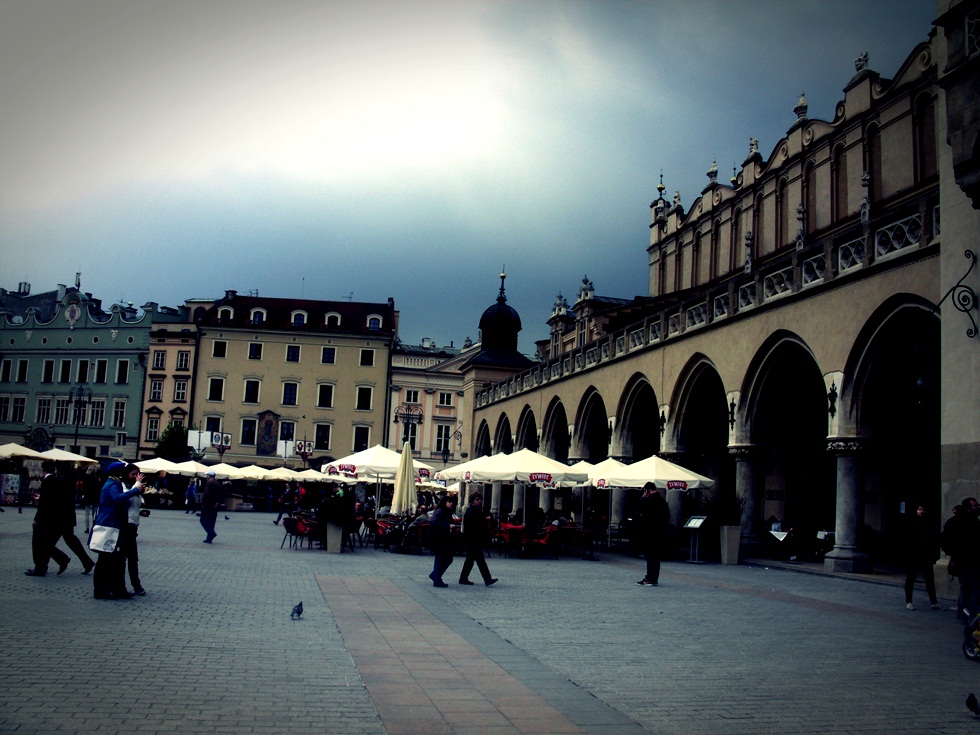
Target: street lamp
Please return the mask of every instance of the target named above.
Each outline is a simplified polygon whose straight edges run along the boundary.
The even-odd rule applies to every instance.
[[[404,425],[403,438],[403,443],[410,440],[410,426],[421,424],[423,420],[423,413],[420,407],[408,405],[403,405],[396,408],[394,415],[394,424],[402,423]]]
[[[80,425],[84,422],[87,407],[93,398],[93,393],[91,389],[83,385],[79,385],[70,389],[68,395],[68,401],[72,405],[74,429],[74,435],[73,452],[79,453],[78,435]]]

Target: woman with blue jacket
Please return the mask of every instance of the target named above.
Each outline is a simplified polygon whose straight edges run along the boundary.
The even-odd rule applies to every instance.
[[[137,466],[116,461],[106,467],[109,475],[101,491],[98,511],[94,524],[122,530],[128,521],[128,510],[131,498],[143,491],[143,475]],[[96,599],[129,599],[134,595],[126,589],[124,577],[125,573],[125,557],[121,543],[117,542],[115,549],[110,552],[96,550],[98,555],[93,576],[94,586],[94,595]],[[128,491],[121,480],[125,477],[134,483]]]

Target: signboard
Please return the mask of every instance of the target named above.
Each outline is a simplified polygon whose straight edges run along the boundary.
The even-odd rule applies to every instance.
[[[693,516],[685,523],[684,528],[699,529],[703,525],[707,518],[706,516]]]
[[[314,442],[307,440],[301,440],[295,442],[295,449],[296,453],[301,454],[311,454],[314,450]]]
[[[211,437],[211,444],[215,447],[222,446],[229,447],[231,446],[232,438],[230,433],[212,432]]]

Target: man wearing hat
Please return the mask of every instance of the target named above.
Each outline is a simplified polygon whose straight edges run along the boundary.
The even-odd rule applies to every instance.
[[[215,527],[219,506],[223,501],[224,492],[222,485],[217,481],[215,471],[209,471],[206,476],[206,480],[202,497],[200,516],[200,523],[206,533],[205,543],[210,544],[216,536]]]

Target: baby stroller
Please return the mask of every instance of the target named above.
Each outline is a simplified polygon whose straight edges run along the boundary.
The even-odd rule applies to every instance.
[[[972,616],[964,627],[964,640],[962,646],[962,651],[967,658],[973,661],[980,662],[980,613]]]

